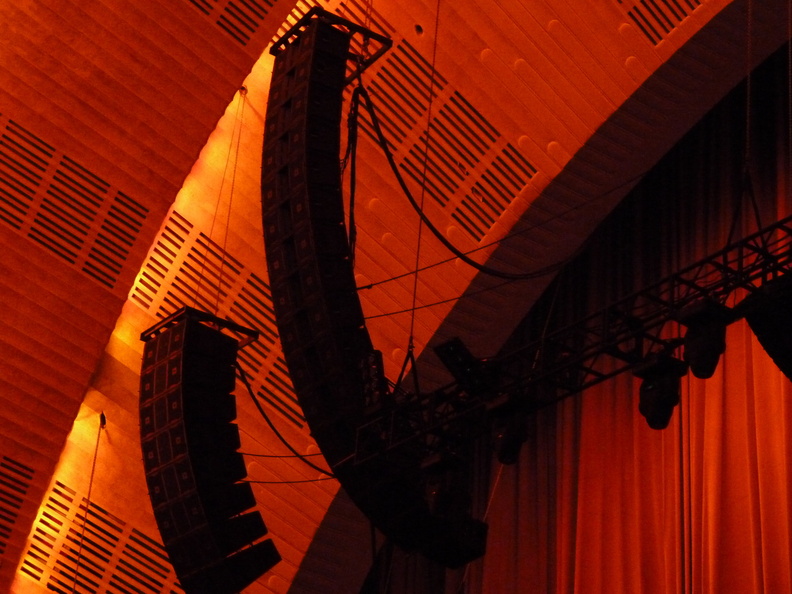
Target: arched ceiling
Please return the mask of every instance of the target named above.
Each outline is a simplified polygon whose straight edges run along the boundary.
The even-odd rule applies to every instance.
[[[87,503],[103,529],[117,535],[106,558],[92,549],[85,554],[98,568],[93,580],[108,592],[135,574],[144,576],[143,592],[169,591],[173,576],[161,559],[143,475],[137,433],[137,387],[142,331],[183,303],[202,305],[262,331],[262,339],[241,358],[282,432],[302,453],[316,453],[290,386],[274,332],[261,235],[259,198],[260,146],[272,58],[263,51],[281,28],[313,4],[254,0],[31,1],[0,5],[0,282],[5,300],[0,318],[1,488],[0,590],[41,593],[75,567],[69,543]],[[786,40],[785,2],[752,3],[750,18],[744,2],[678,0],[581,2],[364,2],[332,0],[321,5],[393,37],[394,47],[365,74],[401,168],[430,218],[462,249],[509,271],[533,271],[562,264],[648,168],[753,65]],[[493,354],[551,277],[502,285],[449,257],[440,244],[423,231],[419,250],[417,217],[408,207],[364,123],[359,154],[357,275],[370,330],[392,376],[401,364],[412,326],[416,348],[460,335],[477,355]],[[361,582],[369,560],[366,522],[339,496],[334,481],[312,482],[318,474],[291,459],[248,457],[250,478],[276,484],[256,485],[256,499],[284,560],[249,590],[257,592],[348,591]],[[245,452],[278,455],[284,451],[241,392],[239,420]],[[444,370],[423,354],[418,363],[429,380],[442,381]],[[98,432],[98,412],[107,413],[108,429]],[[86,472],[96,452],[95,481]],[[415,264],[422,269],[413,293]]]

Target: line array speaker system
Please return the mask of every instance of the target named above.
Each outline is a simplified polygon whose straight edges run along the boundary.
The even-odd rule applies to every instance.
[[[140,392],[140,431],[145,473],[155,517],[164,545],[186,594],[231,594],[241,591],[281,560],[273,542],[261,539],[268,531],[259,512],[250,510],[256,503],[250,484],[240,482],[247,474],[243,458],[238,452],[240,441],[236,423],[235,383],[235,366],[239,342],[217,326],[226,322],[189,308],[185,308],[142,334],[141,339],[145,341]]]
[[[264,240],[277,326],[295,392],[317,444],[347,493],[380,531],[406,550],[416,550],[447,566],[459,566],[483,554],[487,525],[461,513],[449,517],[433,512],[427,500],[419,459],[405,448],[391,457],[376,457],[363,463],[353,463],[357,436],[371,402],[379,400],[385,380],[381,366],[372,372],[372,361],[379,361],[366,328],[355,282],[345,224],[339,160],[342,100],[353,27],[338,26],[338,18],[314,9],[274,46],[275,59],[265,124],[262,181]]]

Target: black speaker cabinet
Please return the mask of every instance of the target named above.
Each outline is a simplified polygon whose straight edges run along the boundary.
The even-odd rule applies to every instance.
[[[145,472],[154,513],[163,542],[182,585],[187,593],[231,594],[240,591],[277,563],[281,559],[271,540],[259,540],[268,532],[259,512],[247,512],[256,503],[250,484],[238,482],[247,476],[244,460],[237,451],[240,445],[234,394],[237,340],[217,329],[185,314],[181,319],[148,337],[144,349],[140,394],[140,429]]]
[[[339,160],[341,110],[350,34],[320,20],[313,20],[275,59],[266,117],[262,177],[263,216],[269,277],[282,346],[297,396],[317,441],[324,442],[323,452],[328,461],[346,458],[354,448],[354,432],[364,409],[359,397],[359,360],[373,349],[365,326],[350,262],[344,221]]]
[[[345,226],[339,160],[342,101],[352,28],[338,28],[324,18],[310,20],[276,52],[266,116],[262,166],[262,210],[268,272],[280,339],[294,388],[312,434],[345,490],[376,526],[403,548],[416,549],[446,565],[457,566],[483,554],[486,526],[465,516],[450,522],[430,514],[419,472],[420,459],[412,455],[398,464],[379,458],[360,465],[348,462],[354,457],[358,433],[367,412],[381,404],[386,384],[366,327],[357,293]]]

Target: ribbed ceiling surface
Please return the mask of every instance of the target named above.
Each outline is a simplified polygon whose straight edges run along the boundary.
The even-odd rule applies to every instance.
[[[140,332],[183,304],[196,305],[260,330],[262,338],[240,355],[254,390],[287,440],[304,454],[317,454],[291,388],[274,327],[261,235],[259,197],[260,149],[272,57],[261,53],[273,38],[314,4],[255,0],[38,1],[0,5],[0,282],[5,300],[0,319],[0,589],[16,592],[179,592],[157,536],[140,461],[137,410]],[[511,272],[537,271],[564,261],[636,181],[747,69],[785,40],[780,1],[754,6],[749,23],[742,3],[683,0],[581,2],[374,2],[332,0],[321,5],[393,38],[395,46],[364,75],[399,167],[428,216],[460,249]],[[418,353],[429,343],[459,334],[477,355],[493,354],[551,277],[509,284],[477,273],[451,256],[420,227],[374,142],[371,123],[363,120],[358,169],[358,284],[375,345],[384,352],[390,377],[401,367],[412,326]],[[284,560],[248,590],[254,592],[326,592],[357,592],[370,560],[367,525],[328,480],[288,455],[239,387],[239,422],[258,504]],[[442,381],[443,371],[426,358],[427,382]],[[107,413],[108,429],[98,430],[99,411]],[[756,35],[746,47],[746,23]]]

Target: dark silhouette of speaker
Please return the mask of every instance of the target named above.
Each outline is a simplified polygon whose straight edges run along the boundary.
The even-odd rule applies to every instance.
[[[763,348],[787,378],[792,379],[792,275],[786,274],[768,281],[745,298],[736,308],[740,314],[744,316],[750,327]]]
[[[314,9],[272,48],[275,58],[266,118],[262,165],[262,207],[267,264],[277,324],[291,379],[313,437],[345,490],[378,529],[403,548],[420,551],[443,564],[457,567],[483,554],[486,526],[460,513],[438,514],[429,509],[420,472],[421,459],[406,448],[387,458],[376,456],[362,464],[354,461],[359,430],[369,413],[381,406],[386,385],[379,360],[366,329],[355,282],[344,217],[339,158],[342,100],[354,24],[336,27],[340,18]]]
[[[234,394],[236,357],[239,343],[235,338],[206,323],[211,316],[186,308],[141,335],[145,341],[140,392],[140,429],[144,464],[151,502],[163,543],[186,594],[232,594],[240,591],[277,563],[281,559],[271,540],[260,540],[268,532],[258,511],[244,513],[256,504],[250,484],[238,482],[246,476],[244,460],[237,450],[240,445]]]

